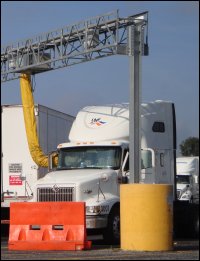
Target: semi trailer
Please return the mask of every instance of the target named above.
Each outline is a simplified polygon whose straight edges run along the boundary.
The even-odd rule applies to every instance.
[[[3,214],[9,207],[11,202],[22,202],[29,200],[33,195],[33,185],[36,181],[44,176],[48,172],[48,168],[39,167],[33,160],[30,154],[26,136],[22,105],[1,105],[2,131],[2,142],[1,173],[1,213]],[[58,143],[65,141],[68,141],[68,136],[74,117],[70,115],[60,112],[42,105],[36,104],[34,108],[35,118],[36,118],[37,130],[40,144],[44,152],[47,154],[56,149]]]

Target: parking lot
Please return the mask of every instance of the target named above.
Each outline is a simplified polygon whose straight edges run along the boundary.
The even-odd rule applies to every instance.
[[[1,260],[199,260],[199,240],[190,240],[182,239],[174,240],[174,249],[171,251],[159,251],[155,252],[153,251],[149,252],[145,251],[125,251],[120,249],[120,246],[104,245],[103,240],[92,240],[92,247],[90,250],[78,251],[8,251],[8,238],[4,237],[1,243]],[[89,240],[92,238],[88,238]]]

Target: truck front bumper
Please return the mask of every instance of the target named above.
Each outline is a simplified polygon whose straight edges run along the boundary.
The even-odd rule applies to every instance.
[[[94,229],[103,228],[107,227],[108,216],[106,215],[102,215],[104,216],[86,216],[86,228],[89,229]]]

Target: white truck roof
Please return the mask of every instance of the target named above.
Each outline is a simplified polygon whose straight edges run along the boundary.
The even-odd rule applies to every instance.
[[[117,139],[123,140],[127,140],[128,136],[129,123],[128,108],[128,104],[122,104],[118,105],[98,106],[84,107],[78,114],[70,132],[69,137],[70,141],[101,141]]]
[[[101,106],[91,106],[83,108],[77,115],[75,120],[72,126],[69,136],[69,140],[72,142],[89,142],[106,141],[115,140],[129,142],[129,103],[123,103],[121,104],[117,104]],[[142,142],[141,147],[153,147],[159,143],[159,147],[168,148],[170,149],[173,148],[173,143],[172,138],[174,137],[169,137],[168,133],[170,133],[173,127],[172,118],[172,102],[164,101],[153,101],[155,102],[142,103],[141,108],[141,127]],[[152,131],[152,127],[155,122],[165,122],[165,131],[162,133]]]

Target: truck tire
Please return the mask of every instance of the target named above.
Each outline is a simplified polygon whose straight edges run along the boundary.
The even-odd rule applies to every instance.
[[[113,244],[115,245],[120,243],[120,215],[119,206],[115,206],[111,211],[108,217],[108,223],[107,228],[103,231],[103,235],[104,241],[106,244]]]

